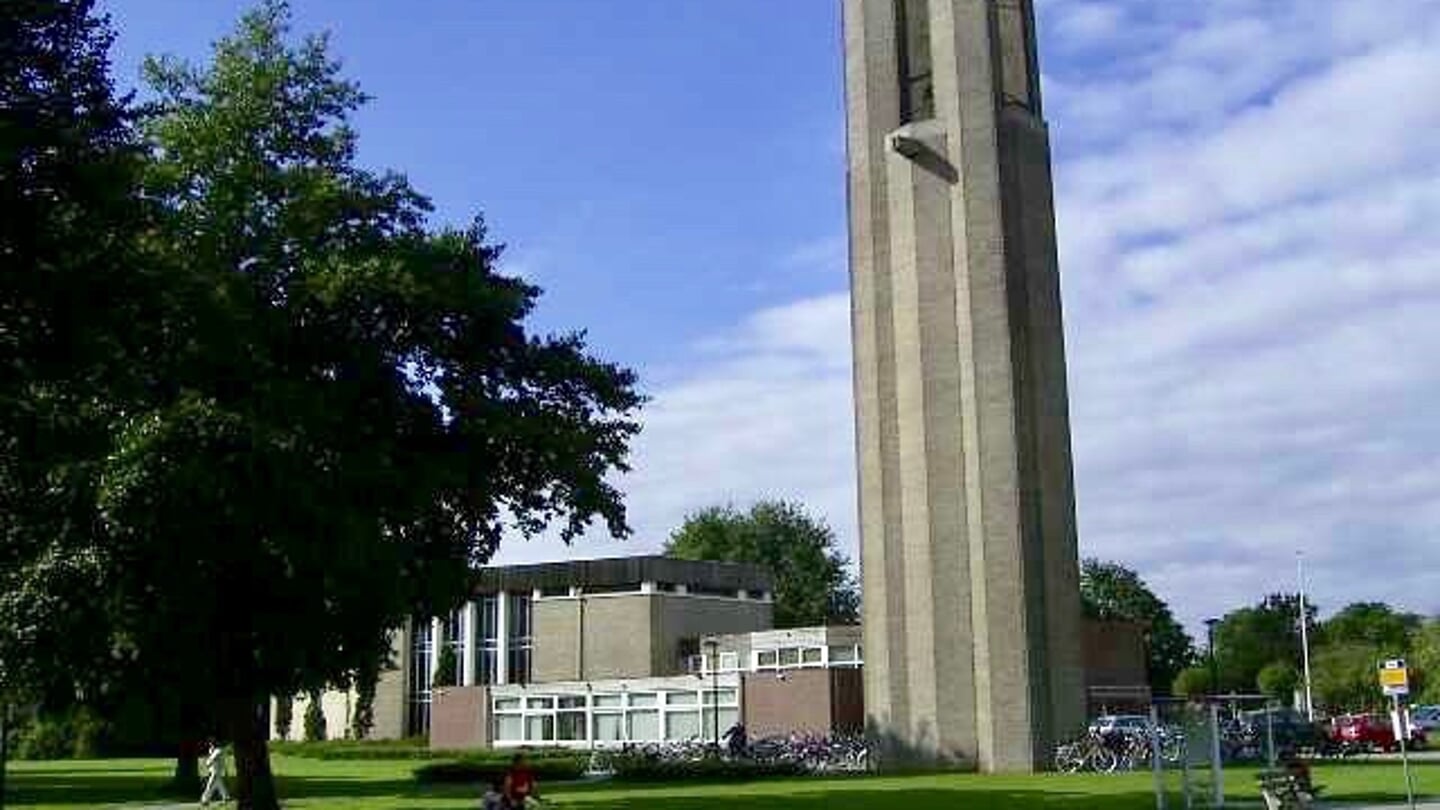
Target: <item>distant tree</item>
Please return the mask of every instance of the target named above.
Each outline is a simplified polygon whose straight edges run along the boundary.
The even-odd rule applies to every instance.
[[[1312,656],[1312,689],[1317,705],[1332,713],[1364,711],[1380,708],[1384,702],[1376,673],[1378,660],[1373,647],[1367,644],[1347,643],[1331,643],[1317,649]]]
[[[1081,586],[1082,604],[1087,615],[1097,619],[1133,622],[1144,626],[1149,684],[1156,694],[1168,694],[1177,677],[1195,659],[1192,641],[1181,625],[1175,620],[1167,604],[1152,592],[1135,571],[1117,563],[1092,559],[1084,560],[1081,567]]]
[[[449,643],[441,645],[436,666],[436,671],[432,681],[433,687],[454,687],[458,681],[458,660],[453,646]]]
[[[328,735],[327,722],[323,711],[322,694],[318,689],[308,693],[307,701],[303,719],[303,739],[308,742],[326,741]]]
[[[1414,636],[1412,642],[1412,650],[1409,661],[1418,681],[1417,702],[1434,705],[1440,704],[1440,619],[1433,619],[1423,623]]]
[[[1212,693],[1210,672],[1208,668],[1203,666],[1191,666],[1180,671],[1173,682],[1170,692],[1174,695],[1182,697],[1200,696]]]
[[[1301,677],[1295,666],[1286,661],[1277,661],[1265,666],[1260,671],[1257,676],[1256,683],[1260,693],[1275,699],[1287,702],[1293,699],[1297,687],[1300,683]]]
[[[691,514],[671,536],[664,550],[665,554],[682,559],[756,563],[770,572],[774,580],[774,622],[780,628],[859,621],[860,591],[849,571],[849,560],[835,548],[835,533],[821,520],[809,516],[799,504],[764,499],[743,513],[730,506],[712,507]]]
[[[352,716],[350,733],[353,739],[360,740],[368,739],[374,727],[374,710],[380,667],[362,667],[357,673],[355,681],[356,700]]]
[[[1352,603],[1321,623],[1318,629],[1319,644],[1357,644],[1372,647],[1380,657],[1403,657],[1410,648],[1412,637],[1421,627],[1422,619],[1412,614],[1398,613],[1387,604],[1375,602]]]
[[[1216,629],[1215,641],[1220,670],[1220,690],[1244,692],[1255,688],[1259,672],[1267,666],[1279,662],[1286,662],[1298,667],[1301,656],[1298,595],[1273,593],[1257,605],[1236,610],[1224,616]],[[1313,621],[1315,607],[1307,604],[1307,612]]]

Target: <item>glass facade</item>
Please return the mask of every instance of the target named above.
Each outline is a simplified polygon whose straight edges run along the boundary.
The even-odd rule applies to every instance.
[[[531,679],[531,669],[534,642],[533,633],[533,604],[530,596],[509,595],[508,616],[507,661],[508,665],[507,682],[520,684],[529,683]]]
[[[432,625],[427,621],[420,620],[413,622],[409,655],[409,676],[406,722],[406,734],[413,736],[427,735],[429,728],[431,689]]]
[[[500,655],[499,622],[499,596],[487,595],[477,600],[476,616],[478,641],[474,649],[477,659],[475,666],[476,682],[481,685],[490,685],[498,682]]]

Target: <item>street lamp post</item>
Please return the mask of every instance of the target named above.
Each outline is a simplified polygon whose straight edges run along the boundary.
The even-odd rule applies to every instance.
[[[1207,628],[1207,645],[1210,675],[1210,690],[1212,695],[1218,695],[1220,690],[1218,664],[1215,647],[1215,629],[1221,620],[1214,618],[1210,618],[1205,621]]]
[[[719,641],[714,638],[709,638],[703,643],[707,651],[706,660],[709,667],[711,676],[711,691],[709,696],[710,710],[712,722],[712,739],[714,746],[714,752],[718,756],[720,749],[718,684],[719,658]],[[706,701],[702,699],[701,704],[703,716]]]

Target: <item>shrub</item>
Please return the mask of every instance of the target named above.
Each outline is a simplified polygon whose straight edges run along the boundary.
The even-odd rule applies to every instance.
[[[357,674],[356,683],[356,701],[351,722],[351,737],[356,740],[364,740],[368,738],[374,726],[374,705],[379,675],[379,662],[374,666],[362,667]]]
[[[88,759],[104,756],[112,735],[110,725],[91,710],[78,708],[63,712],[37,716],[15,735],[15,756],[20,759],[33,760]]]
[[[457,685],[458,677],[458,660],[453,645],[446,644],[441,647],[432,684],[433,687],[452,687]]]
[[[309,694],[303,720],[304,739],[309,742],[315,742],[327,739],[326,720],[323,711],[321,696],[321,692],[315,691]]]
[[[501,779],[509,767],[514,751],[496,750],[449,760],[432,762],[418,767],[413,771],[415,780],[423,784],[485,783]],[[570,752],[547,754],[527,753],[528,763],[540,782],[574,781],[584,776],[589,755]]]
[[[293,698],[289,696],[284,696],[276,699],[275,718],[275,727],[276,735],[282,740],[288,740],[292,729],[293,719]]]
[[[55,760],[72,758],[74,751],[74,730],[67,717],[44,716],[35,718],[19,733],[15,754],[18,759],[27,760]]]

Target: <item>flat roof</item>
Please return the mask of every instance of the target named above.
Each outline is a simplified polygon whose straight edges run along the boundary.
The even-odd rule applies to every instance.
[[[746,563],[683,560],[657,555],[585,560],[574,560],[481,568],[475,591],[482,593],[571,587],[616,587],[647,582],[683,584],[687,587],[718,591],[772,591],[773,585],[769,574],[762,566]]]

